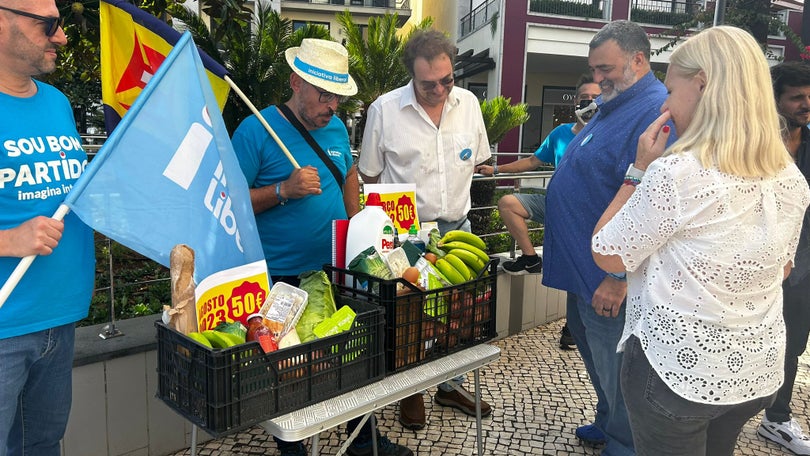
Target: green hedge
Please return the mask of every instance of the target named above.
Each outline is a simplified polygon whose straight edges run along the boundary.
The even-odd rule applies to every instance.
[[[560,0],[531,0],[530,5],[530,11],[533,12],[555,14],[578,17],[603,18],[603,13],[599,5],[600,2],[590,3],[575,2]]]

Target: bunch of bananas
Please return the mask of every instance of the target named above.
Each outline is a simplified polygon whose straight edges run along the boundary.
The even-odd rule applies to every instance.
[[[455,285],[476,279],[486,267],[489,261],[489,257],[486,252],[486,243],[475,234],[459,230],[453,230],[440,237],[437,231],[431,233],[430,242],[427,248],[438,257],[435,263],[436,267],[449,282]]]

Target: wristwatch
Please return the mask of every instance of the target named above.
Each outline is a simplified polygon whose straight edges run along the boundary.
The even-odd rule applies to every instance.
[[[645,171],[637,169],[634,165],[635,164],[631,163],[628,168],[626,172],[626,176],[636,179],[640,181],[643,177],[645,173]]]

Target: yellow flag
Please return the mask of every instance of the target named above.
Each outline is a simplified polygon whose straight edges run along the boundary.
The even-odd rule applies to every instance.
[[[108,135],[124,115],[179,39],[181,34],[166,23],[125,1],[119,0],[100,1],[102,98],[104,105],[106,130]],[[230,85],[223,78],[227,73],[226,69],[200,50],[200,56],[206,69],[212,89],[221,111],[227,100]]]

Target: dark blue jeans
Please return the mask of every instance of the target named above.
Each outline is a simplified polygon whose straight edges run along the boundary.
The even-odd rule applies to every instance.
[[[638,455],[671,456],[733,456],[738,435],[746,422],[773,401],[775,394],[734,405],[713,405],[693,402],[685,399],[675,393],[663,382],[649,363],[639,341],[634,335],[626,342],[621,377],[621,383],[632,429],[635,448]]]
[[[15,455],[60,456],[60,441],[64,434],[71,406],[72,388],[72,369],[74,348],[75,328],[72,323],[51,329],[0,340],[0,456]]]
[[[575,341],[584,363],[597,397],[595,425],[606,435],[607,443],[601,454],[605,456],[626,456],[633,455],[633,441],[622,394],[619,382],[619,378],[622,361],[622,353],[617,353],[616,349],[623,330],[625,317],[625,303],[616,319],[597,315],[591,306],[590,300],[569,292],[567,300],[567,325]]]

